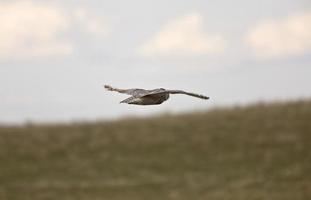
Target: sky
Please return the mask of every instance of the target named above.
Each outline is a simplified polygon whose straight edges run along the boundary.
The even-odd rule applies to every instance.
[[[140,0],[124,1],[90,0],[86,1],[78,0],[0,0],[0,124],[11,124],[29,122],[61,122],[111,119],[136,115],[143,116],[164,113],[174,113],[207,110],[216,106],[242,105],[256,102],[292,100],[311,97],[311,0],[234,0],[195,0],[191,1],[181,0]],[[178,95],[171,96],[170,100],[158,106],[139,106],[119,104],[126,96],[122,94],[113,93],[103,90],[104,83],[121,88],[152,88],[182,89],[187,91],[201,93],[211,97],[208,102],[186,96]]]

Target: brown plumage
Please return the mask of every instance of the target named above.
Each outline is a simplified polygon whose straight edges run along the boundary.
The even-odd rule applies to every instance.
[[[132,96],[120,102],[121,103],[133,104],[140,105],[154,105],[163,103],[164,101],[168,100],[170,94],[183,94],[203,99],[207,100],[209,97],[203,95],[187,92],[180,90],[168,90],[161,88],[151,90],[139,89],[120,89],[112,87],[108,85],[104,85],[105,88],[110,91],[115,91],[117,92],[127,94]]]

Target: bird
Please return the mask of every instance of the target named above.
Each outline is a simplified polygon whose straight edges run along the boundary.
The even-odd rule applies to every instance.
[[[206,96],[199,94],[188,92],[186,92],[182,90],[167,90],[163,88],[160,88],[149,90],[135,88],[131,89],[121,89],[113,87],[109,85],[104,85],[105,88],[109,91],[113,91],[125,94],[130,95],[130,97],[123,100],[120,103],[132,104],[137,105],[156,105],[161,104],[165,101],[169,99],[170,94],[183,94],[202,99],[207,100],[210,98]]]

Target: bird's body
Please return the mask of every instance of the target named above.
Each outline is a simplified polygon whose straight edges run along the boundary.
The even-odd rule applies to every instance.
[[[135,97],[133,96],[126,99],[120,102],[120,103],[124,103],[140,105],[155,105],[160,104],[167,100],[169,98],[169,94],[167,93],[161,93],[157,94],[147,95],[139,97]]]
[[[132,96],[120,102],[121,103],[133,104],[138,105],[155,105],[160,104],[169,99],[169,95],[172,94],[184,94],[203,99],[208,99],[210,98],[206,96],[193,93],[186,92],[181,90],[167,90],[162,88],[150,90],[140,89],[122,89],[114,88],[108,85],[103,86],[108,90],[126,94],[130,95]]]

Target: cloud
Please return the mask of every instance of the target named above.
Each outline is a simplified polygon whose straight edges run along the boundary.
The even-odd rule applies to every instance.
[[[260,23],[250,30],[246,37],[246,41],[249,46],[253,49],[257,56],[266,58],[275,57],[287,56],[292,55],[298,55],[303,54],[311,50],[311,11],[306,13],[302,13],[290,16],[285,19],[281,20],[270,20],[264,21]]]
[[[54,4],[40,3],[29,0],[22,1],[6,2],[0,3],[0,58],[5,59],[20,59],[44,57],[59,56],[67,56],[72,54],[74,50],[74,45],[69,36],[71,30],[73,30],[74,26],[77,26],[79,31],[84,31],[89,34],[98,36],[103,35],[107,36],[105,28],[100,20],[94,16],[90,15],[88,11],[84,9],[74,9],[71,11],[65,10],[59,6]]]
[[[61,33],[67,30],[69,22],[68,18],[62,13],[61,9],[55,6],[49,6],[36,4],[30,1],[18,1],[20,2],[8,3],[0,3],[0,57],[4,58],[17,57],[34,57],[58,55],[69,55],[72,51],[72,46],[66,41],[61,39]]]
[[[211,35],[203,31],[202,15],[195,13],[184,16],[184,17],[170,22],[166,25],[159,31],[148,41],[139,48],[139,53],[144,56],[178,56],[197,55],[218,53],[223,51],[225,47],[225,41],[221,36],[217,35]]]

